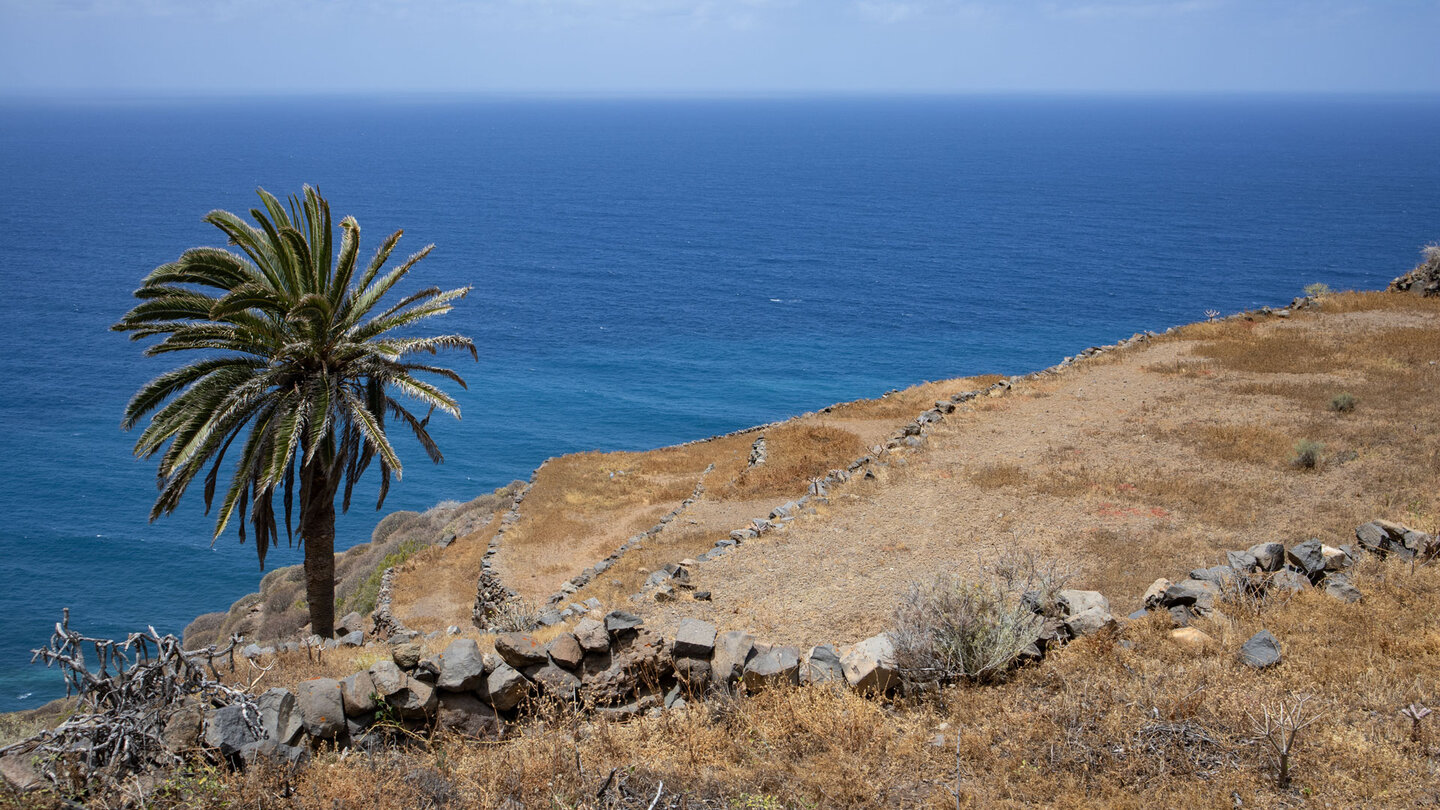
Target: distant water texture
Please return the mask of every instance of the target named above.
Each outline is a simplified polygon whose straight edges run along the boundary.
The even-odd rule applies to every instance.
[[[143,274],[191,246],[220,244],[201,217],[212,208],[249,211],[256,186],[287,194],[309,181],[362,224],[365,256],[389,230],[407,228],[400,253],[437,243],[411,284],[473,285],[474,293],[441,325],[476,338],[481,362],[452,357],[469,381],[462,422],[435,418],[447,463],[432,468],[412,441],[400,444],[408,465],[386,509],[468,499],[524,475],[549,455],[585,449],[641,449],[697,438],[935,378],[1038,369],[1089,345],[1241,308],[1287,302],[1311,281],[1342,288],[1376,288],[1415,263],[1420,245],[1440,237],[1440,101],[1429,98],[1065,98],[642,100],[253,100],[220,102],[0,103],[0,457],[5,475],[0,500],[0,711],[34,706],[63,692],[57,674],[27,663],[66,605],[85,632],[117,635],[149,625],[168,632],[257,588],[254,551],[227,534],[212,549],[197,490],[178,514],[147,525],[155,463],[134,459],[118,419],[130,394],[175,361],[140,357],[140,347],[110,331]],[[340,520],[338,546],[364,541],[378,518],[368,501]],[[283,543],[271,565],[300,561]]]

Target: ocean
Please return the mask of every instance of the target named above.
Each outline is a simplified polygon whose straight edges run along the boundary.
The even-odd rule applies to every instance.
[[[119,635],[151,625],[168,632],[255,589],[262,572],[232,531],[213,545],[197,489],[178,514],[147,524],[155,463],[135,459],[118,421],[126,400],[146,380],[173,366],[106,328],[128,309],[141,276],[192,246],[221,244],[200,217],[214,208],[248,212],[258,185],[283,196],[315,183],[340,215],[358,217],[365,257],[390,230],[407,229],[398,254],[436,243],[410,285],[473,286],[474,292],[436,326],[473,336],[481,359],[448,358],[466,377],[462,421],[433,420],[446,462],[432,467],[412,441],[399,443],[406,466],[384,509],[423,509],[441,500],[465,500],[527,474],[547,456],[585,449],[643,449],[694,439],[929,380],[989,372],[1026,373],[1091,345],[1243,308],[1286,303],[1312,281],[1338,288],[1378,288],[1416,263],[1420,246],[1440,238],[1440,99],[1429,97],[1059,97],[658,99],[353,98],[0,102],[0,455],[5,467],[0,503],[0,712],[32,707],[64,693],[58,674],[28,661],[68,605],[74,625],[91,634]],[[377,521],[372,490],[337,525],[337,547],[364,541]],[[299,563],[299,551],[281,546],[269,565]]]

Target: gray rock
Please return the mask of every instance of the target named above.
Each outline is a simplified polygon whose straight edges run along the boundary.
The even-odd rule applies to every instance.
[[[1380,554],[1394,554],[1407,561],[1414,559],[1417,553],[1424,552],[1432,541],[1429,535],[1408,528],[1402,525],[1382,520],[1377,520],[1357,527],[1355,534],[1360,545],[1367,550]]]
[[[245,745],[258,741],[261,737],[246,718],[243,704],[238,703],[220,708],[209,714],[205,724],[204,739],[207,746],[218,749],[224,757],[238,756]]]
[[[1110,608],[1108,600],[1097,591],[1067,590],[1060,591],[1057,597],[1057,602],[1065,615],[1076,615],[1092,609],[1098,609],[1107,614]]]
[[[205,708],[196,700],[185,700],[170,707],[166,716],[162,739],[166,747],[173,753],[183,754],[197,748],[201,743],[205,713]]]
[[[638,630],[644,622],[638,615],[624,611],[616,610],[606,614],[604,621],[606,631],[612,636],[616,636],[626,632]]]
[[[363,633],[363,619],[359,613],[352,611],[344,616],[335,628],[336,635],[347,635],[351,633],[359,631]]]
[[[1093,635],[1102,631],[1116,627],[1117,623],[1113,615],[1105,608],[1097,607],[1088,608],[1078,613],[1068,616],[1065,620],[1065,626],[1071,637],[1076,638]]]
[[[1265,572],[1272,572],[1279,571],[1285,564],[1285,549],[1282,543],[1274,542],[1256,544],[1248,549],[1246,553],[1254,557],[1258,570]]]
[[[564,619],[560,615],[559,611],[551,609],[541,612],[536,620],[537,624],[541,627],[551,627],[563,623]]]
[[[528,667],[545,664],[548,660],[548,656],[543,646],[533,635],[522,633],[508,633],[497,636],[494,641],[495,650],[506,663],[519,671]]]
[[[258,697],[256,703],[259,710],[260,722],[265,737],[286,745],[293,745],[301,734],[303,726],[294,695],[289,690],[282,688],[272,688]]]
[[[692,594],[692,598],[696,601],[711,601],[712,597],[712,592],[708,590],[697,590]]]
[[[381,700],[387,700],[390,696],[399,692],[406,688],[408,677],[394,662],[382,660],[372,664],[368,671],[375,692]]]
[[[674,663],[677,680],[692,694],[703,694],[711,679],[711,665],[708,660],[676,657]]]
[[[316,739],[333,739],[346,730],[346,725],[341,688],[337,680],[326,678],[316,678],[301,682],[296,688],[295,695],[305,732]]]
[[[1170,580],[1163,578],[1159,578],[1152,583],[1146,591],[1143,597],[1143,603],[1146,608],[1154,608],[1162,606],[1164,602],[1164,596],[1167,590],[1173,584]]]
[[[1314,582],[1325,572],[1325,558],[1323,554],[1323,545],[1319,539],[1311,539],[1290,548],[1287,552],[1287,561],[1299,569]]]
[[[550,642],[546,648],[552,661],[565,668],[571,670],[577,669],[583,661],[584,651],[575,636],[569,633],[562,633]]]
[[[395,646],[392,651],[392,657],[395,664],[403,670],[411,670],[417,667],[424,650],[418,642],[408,641]]]
[[[1256,570],[1259,566],[1257,557],[1249,551],[1227,551],[1226,556],[1227,562],[1230,568],[1234,571],[1243,574],[1247,574]]]
[[[728,631],[717,636],[711,662],[711,676],[714,683],[723,687],[728,687],[739,679],[747,662],[754,653],[754,639],[750,634],[739,631]]]
[[[841,655],[841,663],[848,684],[859,691],[872,694],[883,694],[898,684],[899,680],[894,661],[894,646],[887,635],[881,634],[845,648]]]
[[[749,694],[756,694],[768,687],[784,684],[799,685],[800,652],[796,647],[780,646],[752,658],[746,664],[741,678]]]
[[[599,654],[607,652],[609,648],[609,637],[602,622],[588,618],[584,618],[575,625],[574,634],[580,646],[586,653]]]
[[[264,739],[246,745],[240,752],[240,758],[248,765],[253,765],[262,760],[297,768],[307,763],[310,758],[310,751],[306,748],[296,745],[284,744],[272,739]]]
[[[1353,562],[1350,555],[1345,551],[1341,549],[1328,546],[1322,546],[1322,555],[1325,561],[1325,570],[1328,572],[1336,572],[1344,570],[1351,566]]]
[[[437,726],[472,739],[489,740],[499,738],[503,732],[503,724],[493,709],[468,692],[440,692],[436,718]]]
[[[363,670],[341,680],[342,702],[347,717],[352,718],[372,714],[378,707],[376,700],[376,690],[368,671]]]
[[[492,706],[499,711],[508,711],[518,705],[530,691],[530,684],[521,673],[507,664],[503,663],[488,675],[486,692]]]
[[[403,718],[423,718],[434,714],[438,703],[437,691],[431,685],[410,677],[404,689],[387,697],[387,703]]]
[[[1149,614],[1148,610],[1141,608],[1127,615],[1127,620],[1132,621],[1139,621],[1148,618]]]
[[[342,636],[337,639],[337,645],[343,647],[359,647],[364,645],[364,636],[363,631],[356,630]]]
[[[449,644],[439,656],[439,673],[436,684],[441,689],[459,692],[472,690],[483,684],[486,674],[483,656],[476,642],[470,639],[456,639]]]
[[[1239,659],[1241,663],[1253,668],[1262,669],[1279,664],[1281,660],[1281,648],[1277,639],[1267,630],[1262,630],[1254,635],[1243,644],[1239,652]]]
[[[1188,576],[1192,579],[1212,583],[1222,588],[1235,579],[1235,570],[1228,566],[1215,566],[1213,567],[1192,570]]]
[[[697,619],[687,618],[682,621],[676,631],[673,643],[674,655],[700,659],[709,659],[714,651],[717,633],[714,625]]]
[[[833,645],[818,645],[810,649],[800,672],[800,683],[805,684],[844,683],[845,677],[838,650]]]
[[[1203,612],[1213,609],[1219,589],[1213,582],[1192,579],[1174,583],[1165,591],[1161,604],[1166,607],[1184,606],[1191,607]]]
[[[1303,591],[1309,588],[1311,584],[1309,579],[1299,570],[1288,566],[1272,574],[1269,583],[1269,589],[1273,591],[1293,593]]]
[[[1340,576],[1331,576],[1326,579],[1324,590],[1327,595],[1348,603],[1358,602],[1362,597],[1361,592],[1345,578]]]
[[[581,681],[572,673],[553,663],[548,663],[527,673],[530,679],[541,688],[543,693],[566,700],[573,700],[581,685]]]
[[[257,659],[266,654],[267,649],[271,655],[274,651],[273,648],[263,648],[256,644],[252,643],[242,649],[241,654],[244,658],[251,660]],[[238,750],[233,753],[238,753]]]
[[[588,598],[582,603],[584,607],[590,610],[598,610],[603,606],[602,601],[595,597]]]

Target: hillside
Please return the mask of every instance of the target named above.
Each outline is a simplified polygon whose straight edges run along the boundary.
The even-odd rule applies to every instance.
[[[640,453],[582,453],[549,460],[529,481],[434,517],[452,533],[445,544],[413,548],[390,578],[388,610],[434,655],[459,636],[494,650],[489,625],[515,617],[494,598],[496,585],[518,594],[544,642],[614,609],[636,613],[648,629],[669,638],[687,618],[779,645],[849,644],[891,629],[894,607],[910,585],[948,572],[975,579],[996,564],[1023,559],[1067,569],[1070,587],[1103,593],[1118,617],[1141,609],[1151,582],[1226,561],[1226,552],[1270,542],[1351,546],[1359,525],[1381,517],[1435,535],[1440,516],[1440,299],[1388,292],[1322,295],[1294,309],[1244,314],[1134,338],[1033,375],[937,381],[723,437]],[[1227,807],[1440,805],[1440,751],[1433,730],[1397,714],[1406,704],[1440,704],[1440,570],[1366,556],[1351,573],[1360,601],[1337,600],[1317,587],[1282,599],[1232,605],[1192,623],[1203,636],[1175,636],[1169,614],[1157,611],[1069,645],[995,686],[957,685],[882,702],[831,689],[768,690],[752,700],[718,699],[625,722],[544,709],[541,722],[515,726],[502,746],[443,738],[395,755],[341,759],[323,754],[294,777],[267,766],[223,778],[225,794],[242,802],[306,807],[475,806],[644,806],[662,781],[673,806],[708,807]],[[1252,717],[1309,694],[1320,717],[1297,750],[1295,787],[1275,787]],[[257,688],[349,674],[389,655],[382,646],[280,654]],[[1284,664],[1260,671],[1235,663],[1239,645],[1263,628],[1282,640]],[[208,803],[194,782],[181,779],[175,800]],[[607,772],[634,788],[596,797]],[[481,575],[491,578],[490,601],[475,604]]]

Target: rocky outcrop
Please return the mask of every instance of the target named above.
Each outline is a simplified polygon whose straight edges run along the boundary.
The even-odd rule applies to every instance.
[[[1392,281],[1388,287],[1390,292],[1406,292],[1426,297],[1440,296],[1440,245],[1427,245],[1422,252],[1422,261],[1414,269]]]

